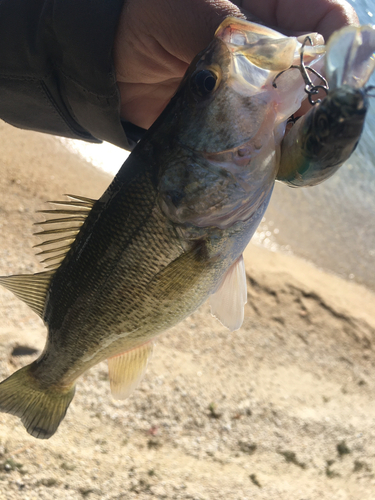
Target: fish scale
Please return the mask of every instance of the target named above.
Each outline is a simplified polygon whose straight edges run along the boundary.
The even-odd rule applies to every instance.
[[[55,367],[54,371],[58,379],[62,376],[56,369],[61,353],[61,345],[53,346],[54,339],[64,339],[64,345],[70,346],[70,352],[64,352],[64,367],[76,363],[77,353],[80,341],[84,343],[85,349],[89,351],[97,345],[99,336],[113,329],[119,337],[124,332],[135,332],[118,341],[120,347],[114,343],[108,348],[108,352],[98,351],[94,359],[102,359],[114,354],[119,350],[127,350],[168,327],[176,314],[186,316],[185,308],[190,304],[180,305],[180,300],[169,301],[160,313],[160,303],[155,301],[152,280],[172,262],[182,256],[182,249],[173,227],[155,206],[155,189],[146,175],[144,180],[137,178],[137,186],[135,191],[131,182],[126,190],[102,207],[98,215],[94,208],[92,216],[95,221],[92,225],[90,215],[65,262],[56,273],[51,283],[48,307],[44,319],[49,325],[51,342],[50,349],[54,348],[55,358],[49,357],[49,364]],[[68,285],[73,279],[74,295],[69,297],[68,303],[63,305]],[[108,224],[112,211],[121,214],[117,219],[115,226]],[[102,245],[106,242],[103,255],[98,245]],[[85,244],[85,253],[81,252],[81,241]],[[40,371],[48,369],[40,361]],[[134,204],[137,198],[145,203]],[[69,382],[69,376],[65,375],[65,382]],[[91,235],[88,243],[86,232]],[[197,299],[193,296],[191,300],[196,303]],[[104,258],[105,265],[99,265]],[[161,297],[162,291],[159,287],[158,292]],[[135,212],[134,206],[141,207]],[[193,280],[192,271],[188,276]],[[126,227],[126,231],[121,231],[121,227]],[[106,233],[111,226],[110,234]],[[59,334],[53,335],[57,329]],[[69,353],[73,357],[69,361]],[[123,278],[117,281],[119,275]],[[75,312],[69,314],[69,309]]]

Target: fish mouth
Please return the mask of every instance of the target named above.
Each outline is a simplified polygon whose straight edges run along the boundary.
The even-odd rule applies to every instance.
[[[261,74],[276,72],[280,73],[300,63],[301,51],[303,46],[303,62],[307,65],[325,53],[324,41],[320,34],[314,33],[298,36],[287,36],[273,29],[244,20],[229,17],[222,22],[215,33],[215,37],[225,43],[233,58],[234,73],[252,85],[259,85]],[[305,43],[307,36],[312,45]]]
[[[276,31],[269,28],[239,19],[227,18],[219,27],[214,35],[223,41],[231,52],[237,56],[241,56],[248,60],[251,64],[268,71],[282,71],[289,68],[293,63],[296,47],[298,43],[296,37],[287,37]]]

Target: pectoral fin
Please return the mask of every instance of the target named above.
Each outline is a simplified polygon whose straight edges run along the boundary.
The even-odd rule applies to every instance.
[[[108,359],[109,376],[111,392],[114,399],[125,399],[136,389],[144,375],[147,367],[148,360],[152,353],[153,349],[153,342],[149,342],[134,349]]]
[[[244,306],[247,301],[247,292],[246,275],[243,257],[242,254],[232,265],[225,274],[219,287],[214,294],[210,297],[211,312],[221,323],[232,331],[239,329],[241,327],[244,317]]]

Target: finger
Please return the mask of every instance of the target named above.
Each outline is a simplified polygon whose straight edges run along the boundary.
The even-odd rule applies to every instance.
[[[245,18],[238,6],[227,0],[218,0],[214,1],[206,0],[173,0],[169,1],[170,9],[169,17],[161,16],[159,20],[160,31],[158,37],[162,44],[176,57],[189,64],[195,56],[209,44],[213,37],[216,30],[223,20],[229,16]],[[172,23],[165,27],[165,22]]]
[[[327,41],[332,33],[341,27],[352,24],[358,25],[359,21],[354,9],[349,3],[343,0],[264,0],[233,0],[236,4],[241,6],[241,9],[248,10],[253,15],[258,17],[261,21],[269,26],[273,26],[296,32],[320,32]]]

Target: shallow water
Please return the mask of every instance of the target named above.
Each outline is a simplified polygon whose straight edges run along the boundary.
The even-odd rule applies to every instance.
[[[292,252],[313,262],[321,268],[328,269],[342,276],[362,283],[375,290],[375,102],[371,102],[363,135],[356,151],[345,165],[331,179],[316,187],[303,189],[291,189],[281,184],[277,184],[265,217],[255,237],[257,242],[273,250]],[[66,146],[82,155],[96,166],[115,174],[127,156],[127,152],[108,144],[96,145],[62,139]],[[356,8],[361,24],[371,24],[375,22],[375,7],[370,0],[351,0],[352,5]],[[368,84],[375,85],[374,74]]]

